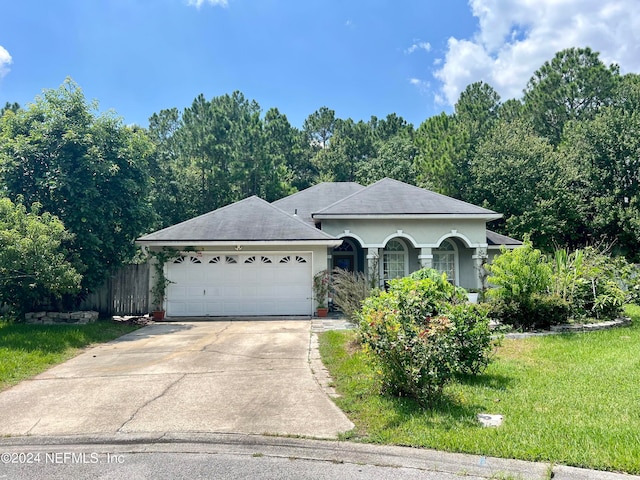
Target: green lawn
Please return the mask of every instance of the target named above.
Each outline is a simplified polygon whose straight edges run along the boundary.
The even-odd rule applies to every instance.
[[[420,409],[412,400],[380,396],[374,372],[354,341],[354,332],[328,332],[321,335],[320,342],[322,359],[333,376],[337,390],[344,396],[336,401],[356,425],[355,430],[346,436],[354,440],[377,443],[405,445],[510,458],[557,463],[595,469],[640,473],[640,306],[628,306],[627,312],[635,321],[630,327],[583,334],[572,334],[503,341],[493,362],[482,376],[474,378],[463,378],[446,388],[446,399],[429,410]],[[505,415],[504,424],[497,428],[481,428],[475,419],[478,412]]]
[[[82,348],[92,344],[106,342],[139,328],[134,326],[121,325],[106,321],[100,321],[92,324],[82,325],[31,325],[10,323],[0,319],[0,391],[20,382],[41,372],[78,354]]]

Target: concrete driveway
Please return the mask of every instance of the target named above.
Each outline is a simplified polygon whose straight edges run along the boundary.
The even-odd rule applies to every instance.
[[[89,349],[77,357],[17,386],[0,393],[0,435],[56,435],[161,432],[231,432],[255,434],[279,434],[334,438],[337,434],[351,429],[353,425],[333,403],[314,377],[310,364],[310,320],[251,321],[199,321],[150,325],[109,343]]]

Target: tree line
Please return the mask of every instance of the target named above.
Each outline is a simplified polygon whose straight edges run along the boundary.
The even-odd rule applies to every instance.
[[[87,101],[78,85],[68,78],[60,88],[46,91],[26,107],[8,103],[0,110],[0,195],[12,203],[15,217],[26,216],[35,222],[49,214],[62,223],[68,234],[51,243],[81,277],[78,287],[84,293],[98,286],[113,268],[136,257],[133,240],[145,232],[165,227],[255,194],[269,202],[323,181],[354,181],[366,185],[388,176],[504,213],[504,218],[491,227],[499,232],[522,239],[526,233],[542,249],[604,244],[632,260],[637,260],[640,219],[638,188],[640,78],[634,74],[621,75],[618,65],[606,66],[590,48],[571,48],[560,52],[534,72],[521,99],[501,100],[495,89],[485,82],[472,83],[462,92],[451,114],[444,113],[428,118],[417,128],[394,113],[367,121],[337,118],[334,111],[325,106],[310,114],[298,129],[275,107],[266,111],[239,91],[209,99],[200,94],[186,109],[168,108],[152,114],[147,128],[126,125],[113,113],[99,114],[96,103]],[[13,270],[0,268],[0,282],[17,276]],[[2,211],[11,211],[6,202]]]

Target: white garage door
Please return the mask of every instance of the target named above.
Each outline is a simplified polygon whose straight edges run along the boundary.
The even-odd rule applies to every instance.
[[[217,254],[213,255],[187,254],[167,264],[167,277],[172,283],[167,288],[167,316],[223,316],[246,315],[310,315],[312,310],[312,294],[311,255],[298,253],[269,253],[267,254]]]

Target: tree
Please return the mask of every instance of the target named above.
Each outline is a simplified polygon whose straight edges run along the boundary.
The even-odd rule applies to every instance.
[[[39,204],[34,204],[29,212],[22,203],[13,203],[9,198],[0,198],[0,304],[8,305],[14,313],[21,314],[60,299],[65,295],[76,293],[80,288],[81,276],[74,267],[70,253],[66,247],[72,237],[59,219],[47,212],[39,214]]]
[[[153,147],[142,130],[125,127],[121,120],[111,115],[96,115],[97,104],[86,102],[80,88],[69,78],[57,90],[47,90],[27,108],[0,118],[0,184],[7,196],[13,199],[23,196],[26,204],[40,204],[44,210],[59,217],[74,236],[68,248],[79,258],[83,275],[83,288],[90,289],[98,286],[112,269],[129,260],[135,253],[134,239],[146,230],[152,221],[152,214],[148,198],[149,185],[147,160]]]
[[[574,182],[571,189],[579,198],[578,202],[582,207],[586,235],[582,243],[586,244],[600,241],[615,242],[617,249],[632,259],[640,259],[638,244],[640,237],[640,140],[637,135],[640,128],[640,115],[637,108],[640,103],[640,77],[632,75],[622,79],[620,87],[612,105],[601,108],[593,119],[569,123],[565,129],[565,135],[560,149],[566,169],[573,172]]]
[[[566,191],[563,174],[560,170],[553,148],[547,140],[536,135],[530,125],[522,120],[511,123],[499,122],[478,147],[472,165],[476,194],[480,203],[503,214],[506,220],[497,228],[507,234],[520,238],[529,233],[536,244],[546,248],[552,248],[555,242],[563,243],[567,241],[566,235],[577,221],[571,191]]]
[[[416,180],[416,173],[414,162],[417,153],[417,149],[410,138],[405,136],[396,136],[390,138],[385,141],[379,141],[375,142],[375,152],[373,157],[367,161],[360,163],[356,172],[355,180],[359,183],[366,185],[372,184],[381,179],[386,177],[395,179],[410,184],[415,184]]]
[[[303,127],[304,132],[306,133],[310,142],[323,149],[327,147],[334,130],[336,123],[335,111],[324,106],[310,115],[304,122]]]
[[[611,104],[619,75],[619,67],[614,64],[607,68],[599,58],[599,54],[588,48],[570,48],[558,52],[552,60],[545,62],[541,68],[537,70],[529,81],[524,92],[525,107],[537,132],[548,139],[555,145],[559,144],[565,124],[571,120],[591,119],[602,106]]]
[[[16,112],[21,108],[19,104],[17,102],[11,103],[7,101],[4,106],[0,110],[0,117],[2,117],[5,113],[6,112],[11,111],[15,113]]]
[[[378,141],[384,142],[398,136],[412,138],[414,133],[413,125],[409,123],[402,117],[394,113],[390,113],[386,118],[382,119],[372,116],[369,122],[374,138]]]
[[[184,174],[179,165],[181,149],[177,133],[180,126],[181,116],[177,108],[162,110],[158,113],[154,113],[149,119],[148,136],[155,146],[153,153],[149,159],[149,169],[153,187],[150,191],[152,205],[156,220],[153,228],[157,229],[166,227],[188,219],[192,210],[192,202],[186,201],[185,188],[187,184]]]
[[[455,127],[455,121],[453,117],[443,112],[439,115],[431,117],[424,121],[417,130],[414,141],[417,148],[417,154],[415,158],[415,169],[417,173],[417,182],[420,186],[430,188],[442,194],[452,196],[457,196],[456,171],[453,159],[457,156],[460,143],[457,140],[457,131]]]
[[[470,84],[461,94],[455,106],[456,153],[452,158],[455,174],[453,180],[456,196],[466,201],[473,202],[479,202],[475,190],[476,183],[472,177],[471,165],[478,146],[484,139],[496,122],[500,105],[500,98],[496,91],[488,84],[481,81]]]
[[[320,149],[312,160],[320,175],[321,180],[338,182],[349,181],[355,181],[357,169],[370,159],[373,153],[373,138],[370,126],[362,121],[356,123],[350,118],[346,120],[336,119],[334,132],[329,145],[325,148]]]

